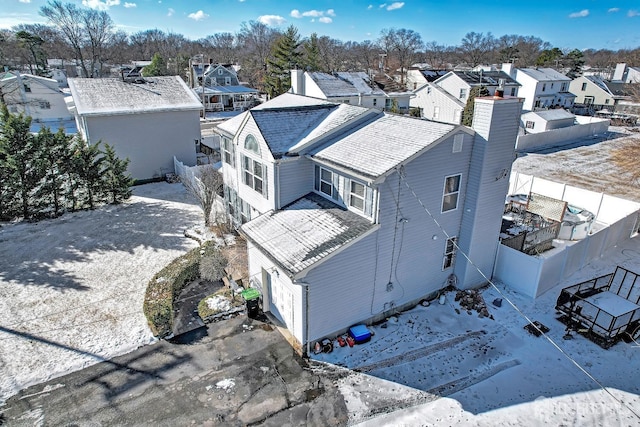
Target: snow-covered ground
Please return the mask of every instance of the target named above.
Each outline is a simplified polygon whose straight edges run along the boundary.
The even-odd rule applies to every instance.
[[[336,347],[332,353],[315,355],[314,359],[345,367],[359,372],[347,371],[338,381],[347,403],[351,423],[369,426],[392,425],[578,425],[640,426],[640,349],[638,345],[619,342],[607,351],[578,334],[571,340],[564,340],[565,326],[556,319],[555,304],[561,288],[614,271],[616,264],[640,273],[640,236],[623,247],[618,247],[533,302],[499,284],[484,291],[483,296],[494,319],[479,318],[475,310],[470,316],[454,299],[455,293],[448,293],[444,306],[435,301],[428,306],[418,306],[370,329],[375,333],[370,342],[352,347]],[[525,316],[550,328],[546,338],[533,336],[523,328],[528,322]],[[491,304],[497,298],[503,299],[501,308]]]
[[[147,282],[170,261],[197,245],[195,241],[183,236],[185,229],[203,224],[201,211],[181,184],[154,183],[135,187],[133,199],[122,205],[109,205],[96,210],[67,214],[60,218],[34,223],[1,224],[0,233],[0,403],[22,388],[124,353],[154,341],[141,310]]]

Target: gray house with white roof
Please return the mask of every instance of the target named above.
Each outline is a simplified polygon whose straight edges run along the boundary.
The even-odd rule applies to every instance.
[[[202,103],[178,75],[169,77],[152,77],[130,81],[114,78],[87,79],[83,78],[70,78],[69,82],[72,98],[69,102],[69,110],[74,114],[78,130],[89,144],[107,143],[115,148],[117,156],[130,159],[128,171],[135,180],[144,180],[162,177],[169,172],[173,172],[173,156],[187,165],[196,165],[196,146],[201,136],[199,119]]]
[[[271,313],[286,326],[295,339],[296,346],[305,352],[311,342],[343,331],[354,324],[376,320],[416,303],[453,282],[463,289],[482,285],[491,275],[497,250],[501,221],[522,104],[519,98],[477,98],[473,128],[384,113],[375,109],[286,94],[245,112],[220,125],[226,207],[247,240],[250,282],[263,293],[263,309]],[[455,254],[462,250],[475,264]]]

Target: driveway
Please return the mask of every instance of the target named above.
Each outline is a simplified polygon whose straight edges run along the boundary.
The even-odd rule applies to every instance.
[[[314,374],[306,368],[306,362],[297,356],[279,332],[268,324],[241,315],[227,320],[214,323],[183,337],[183,343],[159,342],[136,351],[24,390],[9,399],[0,410],[0,426],[4,422],[11,426],[56,425],[143,425],[166,426],[191,425],[275,425],[326,426],[347,424],[347,412],[344,400],[331,381]]]

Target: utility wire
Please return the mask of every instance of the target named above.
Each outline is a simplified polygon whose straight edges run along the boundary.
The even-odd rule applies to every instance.
[[[465,252],[460,249],[456,241],[453,243],[459,253],[460,252],[470,265],[477,270],[480,274],[491,286],[495,290],[512,306],[514,310],[530,324],[549,342],[574,365],[611,397],[622,406],[628,409],[634,416],[640,420],[640,414],[614,395],[597,379],[584,368],[570,355],[557,344],[552,338],[547,335],[523,312],[495,285],[469,257]],[[405,177],[399,173],[400,178],[427,214],[446,237],[450,240],[450,236],[437,220],[411,187]]]

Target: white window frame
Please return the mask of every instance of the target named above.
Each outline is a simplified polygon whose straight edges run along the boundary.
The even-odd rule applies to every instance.
[[[526,121],[525,126],[526,129],[534,129],[535,123],[534,121]]]
[[[442,271],[452,267],[454,263],[456,253],[457,245],[457,236],[449,237],[445,243],[445,247],[443,260]]]
[[[581,87],[581,91],[586,91],[587,87],[587,83],[585,82],[583,82]]]
[[[231,77],[229,76],[225,76],[225,85],[231,85]]]
[[[457,153],[462,151],[464,138],[463,134],[456,134],[454,137],[453,145],[452,150],[453,153]]]
[[[460,88],[459,97],[459,99],[465,99],[465,98],[467,95],[467,88]]]
[[[438,119],[439,117],[440,110],[440,106],[434,106],[433,115],[433,119]]]
[[[366,185],[358,181],[354,180],[350,180],[349,187],[349,201],[348,199],[349,206],[361,212],[365,212],[366,203],[367,187]],[[354,185],[362,187],[362,194],[358,194],[357,191],[354,191]],[[357,206],[358,200],[361,206]]]
[[[338,200],[339,196],[339,192],[337,187],[334,182],[338,176],[332,171],[319,165],[315,165],[315,172],[314,187],[316,191],[334,200]],[[328,179],[322,175],[324,171],[328,175]],[[327,186],[329,186],[330,192],[325,191]]]
[[[261,194],[266,198],[267,194],[266,190],[267,186],[266,177],[266,168],[262,163],[246,155],[242,155],[242,180],[244,184]],[[260,185],[257,184],[259,181]]]
[[[443,191],[443,196],[442,200],[441,213],[449,212],[457,210],[459,199],[462,178],[462,174],[456,174],[454,175],[446,176],[444,180]],[[457,179],[457,187],[454,189],[447,189],[452,185],[449,184],[450,180]],[[451,200],[455,196],[455,202],[453,203],[453,207],[447,207],[451,204]]]
[[[228,138],[222,136],[222,161],[235,169],[235,147],[232,141]]]

